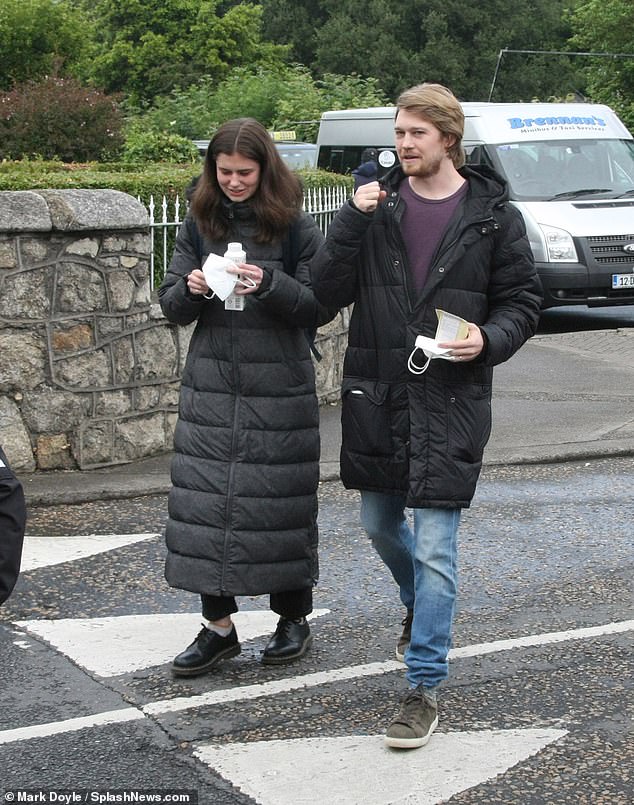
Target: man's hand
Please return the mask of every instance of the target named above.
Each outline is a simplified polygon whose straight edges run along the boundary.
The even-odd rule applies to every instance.
[[[366,213],[370,213],[375,211],[380,203],[386,198],[387,192],[381,188],[378,181],[374,181],[360,186],[354,195],[353,200],[354,205],[362,212]]]
[[[473,360],[479,356],[484,346],[484,340],[479,327],[473,323],[468,323],[469,332],[465,339],[440,343],[439,346],[451,350],[452,359],[459,362]]]

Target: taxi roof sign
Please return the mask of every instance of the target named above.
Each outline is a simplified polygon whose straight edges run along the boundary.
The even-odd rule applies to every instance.
[[[296,132],[293,130],[282,130],[278,131],[269,131],[270,135],[274,141],[292,141],[296,139]]]

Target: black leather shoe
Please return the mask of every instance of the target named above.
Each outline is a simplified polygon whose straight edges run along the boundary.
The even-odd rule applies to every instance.
[[[304,618],[299,622],[280,617],[275,632],[265,647],[262,657],[263,664],[283,664],[300,658],[305,654],[312,642],[309,625]]]
[[[171,670],[175,676],[197,676],[210,670],[222,660],[236,656],[241,652],[241,648],[234,625],[228,636],[224,637],[202,625],[203,627],[193,642],[173,660]]]

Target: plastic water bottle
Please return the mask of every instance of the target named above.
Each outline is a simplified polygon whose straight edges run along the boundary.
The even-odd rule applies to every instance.
[[[246,262],[246,252],[244,251],[240,242],[229,242],[224,257],[236,264]],[[225,299],[225,309],[240,311],[244,309],[246,299],[242,296],[238,296],[233,292]]]
[[[235,263],[244,263],[246,260],[246,253],[243,249],[241,243],[237,242],[229,242],[224,257],[231,260]]]

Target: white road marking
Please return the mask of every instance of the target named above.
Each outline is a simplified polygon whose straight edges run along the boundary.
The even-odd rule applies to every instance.
[[[33,620],[19,621],[15,624],[45,640],[82,667],[99,676],[113,676],[166,663],[187,646],[195,637],[201,627],[201,615],[196,613],[179,614],[158,614],[79,619]],[[269,610],[245,611],[234,614],[233,618],[241,641],[247,641],[274,631],[279,616]],[[314,611],[308,618],[313,619],[327,614],[330,610],[320,609]]]
[[[219,690],[189,697],[180,697],[154,702],[144,706],[143,711],[150,715],[179,711],[217,704],[224,704],[236,701],[243,701],[325,684],[368,676],[383,674],[395,670],[404,671],[404,664],[395,661],[345,667],[327,671],[308,674],[262,683]]]
[[[48,737],[52,735],[66,733],[83,729],[143,719],[143,713],[135,708],[125,708],[125,709],[103,712],[87,716],[60,721],[0,731],[0,744],[4,744],[41,737]]]
[[[340,668],[332,670],[283,679],[272,682],[216,691],[189,697],[181,697],[150,703],[143,708],[146,713],[151,714],[173,712],[215,704],[257,698],[261,696],[273,695],[301,688],[306,688],[359,677],[383,674],[395,671],[405,672],[405,665],[395,660]],[[475,644],[452,650],[449,655],[451,659],[481,656],[491,653],[572,640],[586,639],[621,633],[634,630],[634,620],[562,632],[547,633],[488,643]]]
[[[453,649],[449,653],[449,658],[454,659],[478,656],[521,648],[533,647],[574,640],[590,639],[607,635],[622,633],[634,630],[634,620],[619,622],[614,622],[594,627],[583,627],[578,629],[555,632],[537,634],[479,644]]]
[[[111,535],[95,535],[44,537],[25,536],[21,565],[21,572],[26,572],[39,568],[58,564],[83,558],[112,550],[116,548],[159,537],[158,533],[141,533],[143,534]]]
[[[144,706],[141,710],[130,710],[141,718],[144,714],[150,716],[179,711],[212,704],[251,699],[301,688],[370,675],[381,674],[404,669],[404,665],[396,661],[353,666],[266,683],[232,688],[191,697],[182,697],[154,702]],[[461,657],[474,656],[519,647],[541,645],[540,637],[544,644],[559,642],[565,639],[582,639],[622,633],[634,629],[634,620],[564,632],[550,633],[472,646],[454,650],[454,654]],[[55,734],[79,728],[74,725],[83,719],[72,719],[62,722],[56,722],[0,732],[0,744],[43,735]],[[88,718],[96,726],[100,717],[107,718],[110,714],[105,712]],[[25,624],[38,624],[26,620]],[[127,711],[113,711],[118,714]],[[328,612],[324,610],[313,614]]]
[[[503,773],[567,734],[563,729],[516,729],[512,730],[484,730],[476,732],[435,733],[429,744],[422,749],[407,751],[390,750],[384,745],[382,736],[358,736],[267,741],[235,744],[209,744],[198,746],[193,753],[200,759],[261,805],[368,805],[392,805],[434,805]]]

